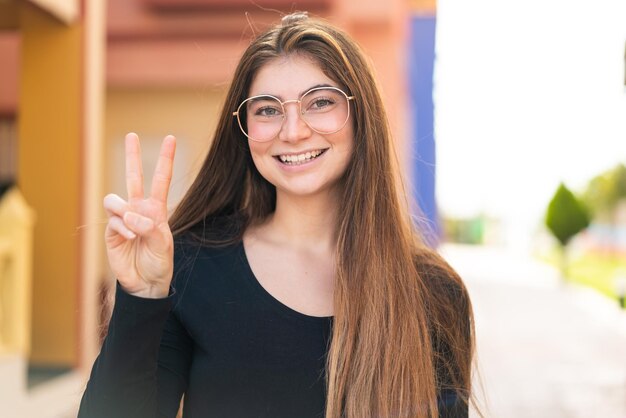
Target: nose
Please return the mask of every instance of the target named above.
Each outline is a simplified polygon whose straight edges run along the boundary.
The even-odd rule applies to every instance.
[[[302,118],[300,112],[300,107],[298,103],[294,101],[293,103],[284,104],[285,114],[285,118],[278,136],[280,140],[290,142],[296,142],[307,138],[312,134],[311,129]]]

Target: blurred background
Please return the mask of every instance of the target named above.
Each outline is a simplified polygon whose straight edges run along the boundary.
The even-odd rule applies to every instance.
[[[626,138],[626,3],[618,0],[575,1],[449,0],[108,0],[0,0],[0,417],[75,417],[82,392],[100,344],[106,313],[106,290],[113,284],[104,253],[102,238],[106,218],[100,206],[105,193],[125,195],[123,138],[127,132],[137,132],[141,138],[145,173],[153,170],[162,137],[175,133],[178,143],[170,205],[175,206],[195,176],[209,146],[222,101],[238,58],[253,36],[291,11],[304,10],[337,24],[352,35],[372,59],[389,113],[408,192],[420,208],[414,215],[429,244],[438,248],[465,280],[474,303],[478,346],[475,386],[482,412],[489,417],[626,417]]]

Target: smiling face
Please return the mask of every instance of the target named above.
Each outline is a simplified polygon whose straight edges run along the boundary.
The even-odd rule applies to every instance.
[[[301,55],[291,55],[272,60],[259,69],[250,87],[249,96],[272,95],[284,103],[285,119],[277,135],[267,142],[248,141],[253,161],[260,174],[269,182],[275,186],[278,194],[285,193],[299,196],[312,195],[332,191],[344,173],[351,158],[354,140],[351,117],[338,132],[327,134],[319,133],[312,129],[299,114],[300,107],[296,101],[302,98],[303,94],[318,86],[326,86],[340,88],[333,80],[326,76],[317,64],[309,58]],[[302,109],[311,112],[319,112],[321,107],[328,106],[329,101],[325,96],[308,107],[303,102]],[[262,109],[256,114],[269,115],[274,114],[273,110]],[[249,119],[254,112],[248,112]]]

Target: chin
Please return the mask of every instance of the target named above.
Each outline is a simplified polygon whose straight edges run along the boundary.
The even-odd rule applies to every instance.
[[[314,184],[310,183],[304,184],[282,184],[277,187],[277,193],[280,193],[295,197],[309,197],[332,193],[338,186],[338,182],[332,182],[334,183]]]

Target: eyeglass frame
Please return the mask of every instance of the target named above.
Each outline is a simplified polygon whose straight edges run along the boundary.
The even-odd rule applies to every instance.
[[[235,112],[232,113],[232,116],[236,117],[239,126],[242,133],[249,139],[256,142],[268,142],[276,138],[282,129],[286,119],[285,104],[292,103],[298,103],[300,119],[311,129],[315,132],[328,135],[338,132],[344,128],[350,116],[350,101],[355,100],[355,96],[350,96],[338,87],[330,86],[320,86],[309,89],[301,95],[301,99],[293,99],[282,101],[277,97],[269,94],[262,94],[249,97],[242,101]],[[329,90],[327,89],[335,90],[341,93],[346,98],[348,106],[347,116],[342,126],[333,132],[321,132],[315,129],[304,119],[302,117],[304,113],[301,106],[303,97],[314,91],[323,90]],[[266,97],[274,99],[280,104],[283,111],[281,124],[275,136],[266,140],[260,140],[254,139],[246,133],[243,127],[239,116],[241,107],[247,102],[262,97]]]

